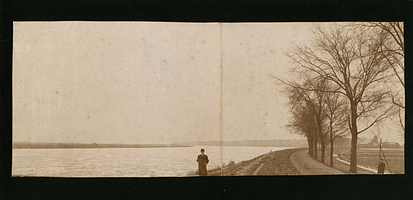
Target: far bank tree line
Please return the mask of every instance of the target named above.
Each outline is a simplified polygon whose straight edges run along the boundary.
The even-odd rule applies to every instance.
[[[286,80],[271,76],[286,85],[285,93],[289,99],[289,106],[292,116],[289,126],[294,132],[304,135],[308,142],[310,155],[317,158],[317,145],[321,146],[321,161],[325,163],[325,152],[329,144],[334,144],[335,139],[350,134],[351,141],[350,173],[357,173],[357,143],[358,135],[386,120],[391,119],[400,126],[400,133],[404,134],[405,85],[404,80],[404,30],[403,23],[397,22],[371,22],[361,23],[336,24],[328,27],[322,26],[316,26],[313,30],[313,39],[311,44],[307,46],[295,46],[289,51],[285,53],[292,61],[291,72],[297,76],[298,80]],[[333,157],[334,145],[330,145],[330,165],[333,166]]]

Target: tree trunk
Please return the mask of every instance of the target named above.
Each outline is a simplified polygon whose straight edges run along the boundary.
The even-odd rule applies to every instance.
[[[334,144],[333,133],[332,126],[333,128],[332,121],[333,120],[330,120],[330,167],[333,167],[333,156]]]
[[[357,173],[357,134],[354,135],[352,132],[351,145],[351,151],[350,168],[350,173]]]
[[[334,146],[334,141],[331,137],[330,142],[330,166],[333,167],[334,166],[333,162],[333,158]]]
[[[308,155],[309,154],[312,158],[313,156],[313,144],[311,135],[308,135],[307,138],[309,149]]]
[[[325,161],[325,141],[322,135],[322,129],[321,125],[319,125],[318,134],[318,138],[319,142],[318,143],[320,144],[321,154],[321,162],[324,163]]]
[[[351,102],[351,136],[352,134],[351,143],[351,149],[350,168],[350,173],[357,173],[357,141],[358,137],[357,130],[357,107],[354,102]]]
[[[324,163],[325,163],[325,150],[326,144],[325,146],[325,141],[322,137],[320,142],[321,152],[321,162]]]
[[[313,145],[314,151],[314,157],[316,160],[318,156],[317,151],[317,143],[318,143],[315,130],[314,129],[314,133],[313,137],[314,136],[313,138],[314,142],[313,140],[314,147]]]
[[[325,161],[325,141],[322,135],[323,131],[321,124],[321,119],[318,117],[316,117],[317,127],[316,134],[318,135],[316,136],[319,144],[320,144],[321,152],[321,162],[324,163]]]

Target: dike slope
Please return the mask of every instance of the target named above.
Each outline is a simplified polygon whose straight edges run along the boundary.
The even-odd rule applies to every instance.
[[[208,176],[241,176],[266,175],[299,175],[301,174],[294,166],[290,161],[289,156],[293,153],[304,149],[302,148],[295,148],[291,149],[288,149],[266,153],[255,158],[245,161],[240,162],[229,166],[224,166],[222,170],[220,169],[208,170]]]

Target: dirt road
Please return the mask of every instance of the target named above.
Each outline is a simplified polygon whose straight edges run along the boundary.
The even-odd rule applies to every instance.
[[[291,154],[290,159],[291,162],[300,173],[304,175],[321,175],[342,174],[347,174],[338,170],[327,166],[315,160],[308,155],[308,150],[302,150]]]

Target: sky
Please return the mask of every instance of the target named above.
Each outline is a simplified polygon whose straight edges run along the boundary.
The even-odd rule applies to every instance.
[[[223,136],[224,140],[234,140],[240,136],[249,140],[258,139],[294,139],[299,137],[290,133],[285,127],[289,120],[289,112],[286,106],[287,100],[281,92],[282,88],[279,84],[274,82],[274,79],[267,75],[270,74],[284,79],[288,79],[289,59],[282,53],[293,45],[304,43],[310,39],[308,32],[312,24],[296,23],[277,23],[273,24],[265,23],[258,24],[250,23],[242,24],[223,24],[222,31],[222,45],[223,51],[222,55],[223,65],[222,75],[223,93]]]
[[[115,143],[141,144],[222,140],[251,140],[298,139],[302,137],[290,133],[286,126],[289,119],[287,100],[281,92],[282,87],[266,74],[271,74],[282,78],[291,79],[287,72],[291,63],[283,53],[295,45],[309,44],[313,23],[176,23],[154,22],[14,22],[13,59],[13,141],[46,142]]]

